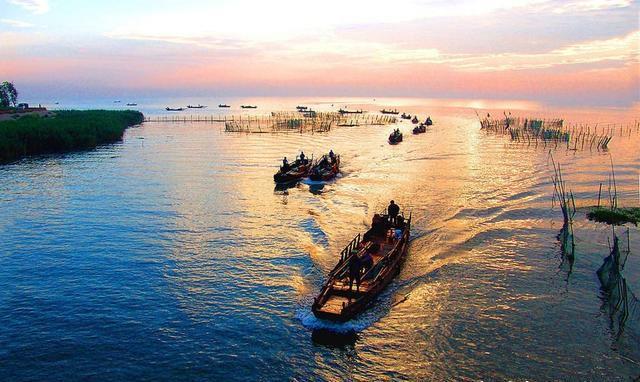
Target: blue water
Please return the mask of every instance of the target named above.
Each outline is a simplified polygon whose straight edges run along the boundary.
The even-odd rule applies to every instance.
[[[365,126],[334,129],[325,135],[225,134],[219,125],[152,123],[129,129],[122,142],[91,151],[31,158],[0,167],[0,376],[6,381],[219,380],[505,380],[627,380],[640,376],[640,357],[637,300],[629,301],[633,309],[621,333],[604,299],[595,272],[608,252],[609,227],[586,221],[581,211],[576,218],[577,259],[570,272],[560,258],[557,237],[561,224],[560,210],[552,207],[548,150],[509,143],[508,138],[481,133],[472,110],[451,110],[437,117],[437,125],[421,137],[410,136],[408,123],[400,124],[408,140],[397,146],[386,145],[385,138],[392,127]],[[350,324],[320,322],[309,313],[310,304],[344,244],[364,229],[374,212],[384,207],[391,197],[415,214],[411,248],[403,271],[372,308]],[[609,153],[558,150],[553,154],[566,170],[566,177],[583,206],[596,203],[598,183],[608,180],[609,154],[615,161],[619,196],[623,205],[638,205],[638,134],[613,140]],[[300,149],[319,155],[331,148],[342,155],[343,175],[321,187],[306,182],[285,191],[275,190],[272,178],[282,154],[292,156]],[[640,264],[634,255],[640,247],[638,229],[630,226],[631,254],[623,274],[632,293],[640,289]],[[617,228],[618,235],[626,239],[626,228]]]

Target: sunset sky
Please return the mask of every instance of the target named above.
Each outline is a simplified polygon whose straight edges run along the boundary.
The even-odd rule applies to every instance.
[[[628,107],[639,102],[640,49],[639,2],[623,0],[412,1],[347,0],[299,1],[288,0],[180,1],[158,0],[103,1],[58,0],[0,0],[0,80],[12,80],[25,96],[106,96],[114,94],[210,95],[405,96],[459,98],[530,99],[550,104]]]

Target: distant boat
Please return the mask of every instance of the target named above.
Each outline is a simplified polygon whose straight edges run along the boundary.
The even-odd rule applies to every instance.
[[[427,132],[426,131],[426,127],[424,124],[420,124],[419,126],[414,127],[413,132],[414,136],[415,135]]]
[[[121,101],[119,100],[116,100],[112,102],[116,103],[121,103]]]
[[[208,107],[206,105],[202,105],[198,104],[197,106],[189,105],[188,104],[187,108],[194,109],[200,109]]]
[[[394,145],[399,143],[402,142],[403,138],[403,134],[397,130],[396,130],[389,136],[388,140],[389,144],[390,144]]]
[[[427,118],[424,123],[426,126],[430,126],[434,124],[433,123],[430,117],[431,116],[427,117]]]
[[[356,111],[346,110],[341,108],[338,112],[341,114],[361,114],[364,112],[361,110],[354,110]]]
[[[182,111],[185,109],[183,108],[172,108],[166,107],[166,111]]]
[[[402,113],[401,118],[404,119],[410,119],[412,118],[410,114],[408,114]]]
[[[218,107],[221,108],[230,108],[230,106],[226,104],[219,104]]]
[[[308,109],[308,107],[306,106],[296,106],[296,109],[299,111],[303,111]]]
[[[127,103],[126,106],[137,106],[137,103]]]
[[[419,121],[417,117],[418,116],[414,116],[412,120],[410,121],[414,124],[417,124]]]
[[[399,112],[396,108],[396,110],[392,110],[382,109],[380,112],[383,114],[390,114],[395,115],[399,114]]]
[[[253,105],[241,105],[241,108],[246,109],[257,109],[257,106]]]

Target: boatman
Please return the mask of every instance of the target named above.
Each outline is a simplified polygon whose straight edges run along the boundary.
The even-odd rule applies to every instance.
[[[301,153],[299,157],[300,157],[300,162],[304,164],[305,162],[306,164],[305,159],[305,155],[303,151],[301,151]]]
[[[390,204],[388,207],[388,214],[390,222],[395,225],[396,223],[397,217],[400,211],[399,205],[395,204],[394,200],[390,200]]]
[[[331,159],[331,163],[335,163],[336,160],[334,152],[331,149],[329,153],[329,158]]]
[[[283,158],[282,171],[288,171],[290,166],[289,165],[288,161],[286,157]]]
[[[356,253],[351,256],[349,263],[349,290],[351,291],[353,286],[354,280],[356,284],[356,289],[359,293],[359,289],[362,263],[357,253]]]

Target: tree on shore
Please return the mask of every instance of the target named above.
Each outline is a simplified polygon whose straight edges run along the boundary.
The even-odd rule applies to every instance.
[[[17,106],[18,92],[15,87],[13,83],[5,81],[0,85],[0,107],[8,107],[12,105],[15,107]]]

